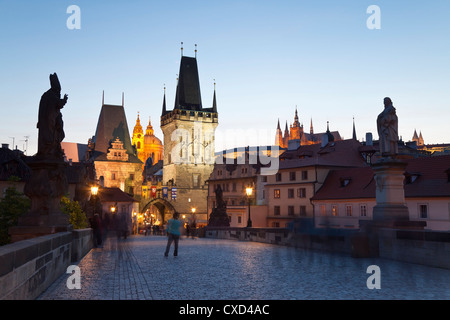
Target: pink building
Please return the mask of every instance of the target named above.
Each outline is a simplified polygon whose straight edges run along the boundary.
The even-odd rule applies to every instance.
[[[314,209],[315,223],[317,227],[352,228],[359,228],[359,220],[371,220],[373,208],[376,204],[375,196],[376,186],[373,169],[369,167],[361,167],[330,171],[323,185],[311,199]],[[406,160],[408,164],[405,174],[405,200],[409,210],[410,220],[415,221],[423,221],[427,223],[426,229],[433,230],[450,231],[450,155],[440,156]]]

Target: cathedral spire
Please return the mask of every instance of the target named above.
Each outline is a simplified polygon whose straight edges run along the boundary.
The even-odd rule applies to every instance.
[[[353,116],[353,134],[352,139],[357,140],[355,125],[355,121]]]
[[[310,131],[311,136],[313,134],[314,134],[313,126],[313,122],[311,117]]]

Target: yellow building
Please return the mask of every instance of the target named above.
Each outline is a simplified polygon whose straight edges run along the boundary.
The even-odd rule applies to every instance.
[[[149,118],[149,122],[144,135],[143,129],[140,123],[139,113],[138,115],[135,126],[133,131],[132,142],[136,149],[138,158],[145,164],[150,156],[153,165],[154,164],[163,159],[163,145],[160,139],[155,136],[153,128],[151,124],[151,120]]]

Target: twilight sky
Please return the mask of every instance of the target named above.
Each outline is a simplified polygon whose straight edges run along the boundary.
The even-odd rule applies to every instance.
[[[67,142],[85,143],[94,135],[100,110],[103,89],[106,104],[121,104],[122,91],[125,95],[125,109],[131,135],[139,111],[144,131],[150,117],[157,136],[161,139],[160,120],[164,84],[168,109],[172,110],[181,54],[180,43],[184,42],[184,55],[193,57],[196,43],[203,107],[211,107],[215,78],[219,119],[216,138],[216,150],[240,146],[273,144],[278,118],[282,127],[293,122],[295,107],[308,133],[312,117],[315,132],[326,131],[326,121],[345,138],[351,138],[353,116],[355,120],[358,139],[363,140],[366,132],[372,132],[376,140],[376,118],[383,108],[383,97],[392,97],[399,119],[399,133],[405,142],[411,140],[414,130],[421,131],[426,143],[450,143],[450,0],[419,1],[281,0],[276,1],[250,0],[131,1],[119,0],[102,1],[74,0],[0,0],[0,83],[1,111],[0,142],[12,145],[13,139],[20,150],[25,148],[25,136],[29,136],[27,155],[37,152],[37,116],[40,97],[50,86],[48,78],[50,73],[57,72],[62,86],[62,92],[69,95],[69,102],[62,111]],[[366,10],[371,4],[380,7],[381,29],[369,29],[366,22],[373,15]],[[71,4],[80,7],[80,29],[68,29],[67,22],[73,15],[66,10]]]

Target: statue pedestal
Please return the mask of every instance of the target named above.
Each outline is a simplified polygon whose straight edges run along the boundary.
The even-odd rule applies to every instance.
[[[66,165],[62,159],[47,159],[35,156],[27,163],[32,170],[32,174],[30,179],[25,186],[24,192],[31,200],[31,210],[19,218],[18,225],[9,229],[12,242],[18,241],[58,232],[71,231],[72,227],[69,222],[69,216],[61,211],[60,199],[67,192],[68,184],[65,169]]]
[[[375,173],[376,189],[376,205],[373,210],[373,220],[359,220],[361,232],[352,240],[355,249],[354,256],[359,257],[375,257],[379,255],[379,229],[398,229],[423,230],[426,225],[426,221],[410,221],[408,208],[406,205],[404,191],[404,174],[407,163],[400,160],[389,158],[383,158],[372,166]]]
[[[373,220],[377,222],[398,221],[409,221],[409,212],[405,202],[404,187],[404,174],[407,163],[402,161],[387,158],[383,158],[372,166],[375,173],[376,189],[376,205],[373,210]]]
[[[230,227],[229,218],[226,212],[226,209],[215,208],[212,212],[209,219],[208,224],[209,227]]]

